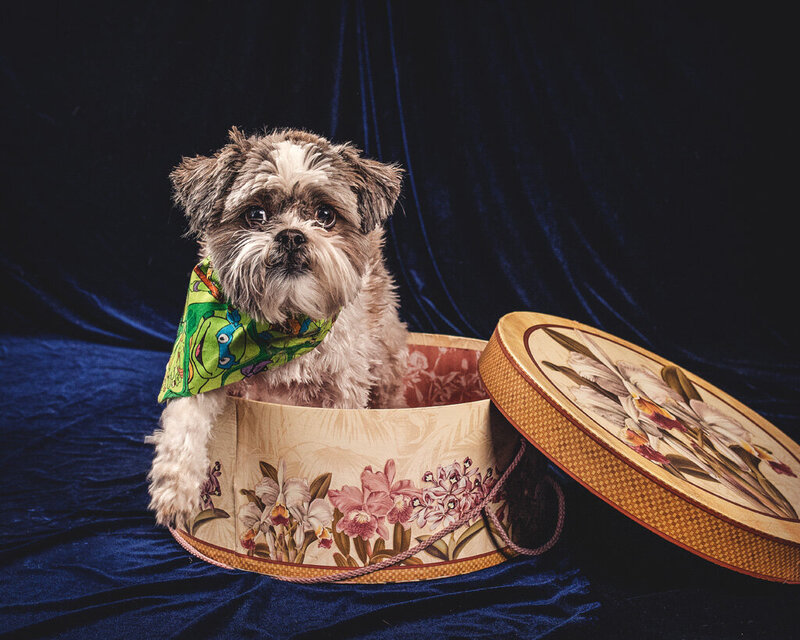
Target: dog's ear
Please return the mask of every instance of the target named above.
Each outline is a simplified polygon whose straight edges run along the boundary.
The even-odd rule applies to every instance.
[[[350,184],[357,197],[362,229],[365,233],[374,229],[385,221],[392,212],[400,193],[403,176],[402,168],[394,164],[387,164],[370,159],[361,157],[359,149],[349,144],[332,146],[334,150],[339,153],[350,169]]]
[[[173,187],[173,201],[183,209],[189,224],[188,234],[197,237],[201,236],[212,220],[221,213],[224,201],[239,168],[244,160],[244,154],[250,147],[250,143],[239,129],[233,127],[229,133],[230,142],[210,157],[202,156],[184,157],[179,165],[175,167],[169,176]]]

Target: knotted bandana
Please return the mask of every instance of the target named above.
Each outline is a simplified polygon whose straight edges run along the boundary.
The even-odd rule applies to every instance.
[[[230,305],[223,294],[215,270],[207,258],[194,267],[190,280],[185,307],[158,400],[162,402],[168,399],[195,395],[234,383],[268,369],[276,368],[312,350],[321,343],[337,318],[314,320],[306,316],[293,316],[283,326],[257,321]]]

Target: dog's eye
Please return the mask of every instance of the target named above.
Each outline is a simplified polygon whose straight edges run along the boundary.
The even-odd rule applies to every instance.
[[[265,224],[267,217],[266,211],[260,207],[254,206],[248,208],[245,213],[245,218],[248,223],[252,225],[261,225]]]
[[[322,207],[317,210],[316,215],[316,220],[322,227],[327,229],[332,227],[335,223],[336,219],[336,214],[334,210],[328,207]]]

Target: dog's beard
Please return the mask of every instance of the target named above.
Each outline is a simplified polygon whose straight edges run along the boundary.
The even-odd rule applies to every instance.
[[[349,252],[345,238],[317,229],[305,229],[307,241],[295,252],[286,251],[270,234],[241,230],[224,239],[209,238],[207,245],[212,264],[216,267],[223,291],[233,305],[259,321],[282,323],[290,316],[299,314],[318,319],[330,317],[354,298],[360,289],[364,268],[353,260],[360,254],[357,248],[351,247]]]

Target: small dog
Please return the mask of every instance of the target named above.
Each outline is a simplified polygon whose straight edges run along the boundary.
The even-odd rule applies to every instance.
[[[334,144],[317,135],[301,130],[281,130],[249,137],[233,127],[227,144],[210,157],[184,158],[171,174],[175,203],[185,211],[190,234],[199,240],[201,257],[209,257],[229,303],[258,321],[280,324],[298,313],[312,318],[337,318],[319,347],[287,363],[222,388],[168,401],[158,428],[147,441],[155,444],[155,456],[149,476],[150,506],[160,524],[180,526],[200,508],[200,488],[208,472],[207,442],[213,425],[224,406],[226,394],[275,403],[343,408],[390,407],[404,406],[402,380],[406,364],[406,326],[399,320],[396,286],[383,261],[384,222],[392,212],[400,191],[403,171],[397,166],[361,157],[359,150],[350,144]]]

